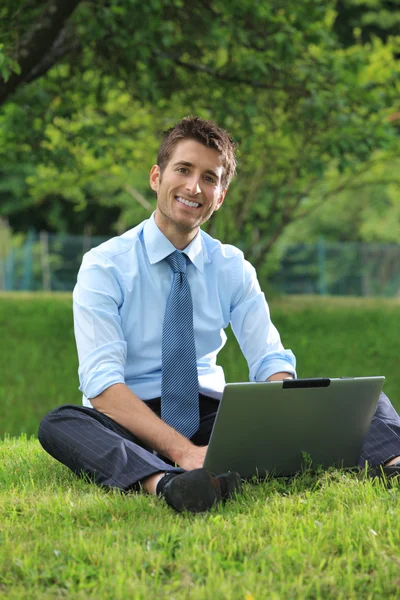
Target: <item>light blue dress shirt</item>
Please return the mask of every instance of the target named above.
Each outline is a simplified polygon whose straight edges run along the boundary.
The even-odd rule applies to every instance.
[[[84,405],[91,406],[90,400],[113,384],[124,383],[143,401],[161,396],[161,345],[164,314],[173,276],[172,270],[164,259],[176,249],[157,227],[153,216],[121,236],[113,238],[88,252],[84,257],[73,294],[74,325],[79,361],[79,376]],[[292,352],[283,348],[278,331],[270,320],[269,309],[258,282],[255,270],[236,247],[222,244],[201,230],[184,251],[191,261],[186,270],[192,294],[194,326],[200,393],[220,399],[225,383],[223,369],[216,364],[217,355],[226,342],[225,329],[230,323],[249,366],[249,381],[264,381],[272,374],[283,371],[295,374],[295,358]]]

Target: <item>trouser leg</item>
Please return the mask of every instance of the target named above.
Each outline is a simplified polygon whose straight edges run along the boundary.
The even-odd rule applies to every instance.
[[[40,443],[47,452],[78,475],[85,475],[96,484],[107,487],[114,487],[124,490],[135,489],[139,481],[158,472],[182,472],[182,469],[174,467],[167,459],[154,453],[127,430],[102,413],[92,408],[70,405],[64,405],[50,412],[41,422],[38,435]],[[200,394],[200,428],[192,438],[192,442],[197,445],[206,445],[209,439],[219,402]],[[147,403],[156,414],[160,416],[160,400],[156,399]]]
[[[132,489],[141,480],[158,472],[181,471],[152,453],[151,449],[146,448],[129,432],[107,416],[92,408],[69,405],[64,405],[50,412],[41,422],[38,435],[40,443],[49,454],[79,475],[85,475],[96,484],[107,487],[114,487],[124,490]]]
[[[400,418],[387,396],[382,392],[378,401],[377,407],[364,443],[359,463],[359,467],[364,467],[367,460],[370,466],[378,466],[385,463],[396,456],[400,456]]]

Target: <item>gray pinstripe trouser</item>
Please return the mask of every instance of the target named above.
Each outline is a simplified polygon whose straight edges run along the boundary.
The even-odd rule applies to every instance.
[[[130,432],[108,417],[94,409],[80,406],[67,405],[57,408],[44,417],[39,428],[39,441],[47,452],[78,475],[86,474],[96,484],[107,487],[114,487],[124,490],[135,489],[139,481],[155,473],[173,471],[181,472],[183,470],[173,466],[165,459],[156,455]],[[363,468],[366,460],[372,466],[377,466],[400,454],[400,418],[385,394],[381,393],[375,414],[365,441],[358,465]],[[204,445],[208,443],[216,413],[217,402],[200,394],[200,407],[201,411],[200,430],[191,438],[195,444]],[[159,415],[160,400],[149,401],[149,406]]]
[[[71,405],[65,405],[55,409],[43,418],[39,427],[38,437],[41,444],[48,453],[78,475],[85,475],[99,486],[116,487],[123,490],[137,489],[137,482],[157,472],[182,472],[182,469],[174,466],[167,459],[156,454],[126,429],[110,418],[93,408]],[[191,439],[197,445],[207,445],[210,436],[219,402],[200,394],[200,428]],[[160,413],[160,398],[146,402],[159,417]]]

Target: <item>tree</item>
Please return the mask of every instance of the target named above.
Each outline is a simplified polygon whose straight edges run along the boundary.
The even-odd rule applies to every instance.
[[[157,0],[141,3],[136,0],[104,0],[94,3],[78,0],[16,1],[6,0],[2,13],[5,44],[3,50],[3,81],[0,87],[0,102],[4,102],[18,86],[32,81],[45,74],[53,66],[63,60],[73,64],[75,70],[80,72],[89,65],[97,67],[103,72],[132,84],[138,94],[148,92],[151,99],[183,86],[186,80],[176,66],[183,71],[210,75],[220,81],[244,82],[257,88],[274,89],[291,89],[299,93],[303,87],[300,82],[292,82],[293,73],[291,61],[296,45],[319,42],[318,21],[324,17],[325,9],[320,0],[308,0],[294,10],[296,4],[293,0],[262,6],[248,0],[216,1],[192,0],[189,11],[182,0],[172,0],[161,3]],[[298,39],[287,47],[288,37],[295,34]],[[274,75],[274,82],[267,80],[268,75]]]
[[[385,42],[392,36],[398,35],[400,30],[400,0],[338,0],[336,6],[337,16],[335,20],[334,29],[342,43],[346,46],[354,45],[360,38],[363,43],[368,43],[374,38],[378,38]]]
[[[193,0],[188,11],[181,0],[168,1],[106,0],[95,4],[81,1],[55,37],[52,46],[4,103],[0,119],[0,192],[1,214],[8,217],[14,228],[26,227],[21,215],[30,208],[32,220],[41,215],[41,227],[77,230],[94,215],[98,215],[97,232],[108,234],[113,230],[106,223],[123,230],[149,214],[155,201],[148,189],[147,172],[154,159],[160,132],[189,112],[215,119],[230,130],[240,145],[238,180],[231,185],[223,210],[216,214],[208,226],[211,233],[245,248],[249,257],[260,268],[289,223],[315,206],[310,199],[332,167],[345,177],[355,176],[379,148],[389,151],[399,146],[395,123],[389,119],[397,102],[399,66],[395,59],[396,41],[373,40],[364,45],[357,43],[344,48],[338,41],[334,29],[337,16],[334,2],[315,0],[260,3],[241,0]],[[38,2],[31,2],[30,9],[19,13],[22,3],[5,14],[14,25],[3,49],[10,64],[19,62],[17,38],[29,39],[32,23],[39,23],[43,14]]]
[[[7,27],[2,30],[3,36],[6,35],[6,49],[0,54],[2,82],[0,80],[0,105],[23,83],[28,83],[45,73],[60,58],[73,47],[67,43],[68,33],[68,19],[74,11],[80,0],[50,0],[44,4],[37,0],[33,2],[6,2],[1,10],[1,14]],[[29,10],[24,10],[27,3]],[[0,52],[5,47],[0,46]]]
[[[316,188],[310,198],[307,212],[298,215],[297,222],[287,228],[280,241],[283,245],[297,243],[316,242],[322,237],[328,242],[344,241],[351,242],[376,242],[398,244],[399,238],[400,206],[400,162],[398,156],[380,151],[366,163],[361,165],[357,173],[350,176],[342,175],[333,167]]]

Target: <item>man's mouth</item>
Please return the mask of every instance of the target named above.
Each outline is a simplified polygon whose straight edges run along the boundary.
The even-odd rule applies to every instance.
[[[176,195],[176,200],[182,204],[183,204],[186,206],[193,208],[197,208],[202,205],[201,204],[196,202],[190,201],[184,198],[177,196]]]

